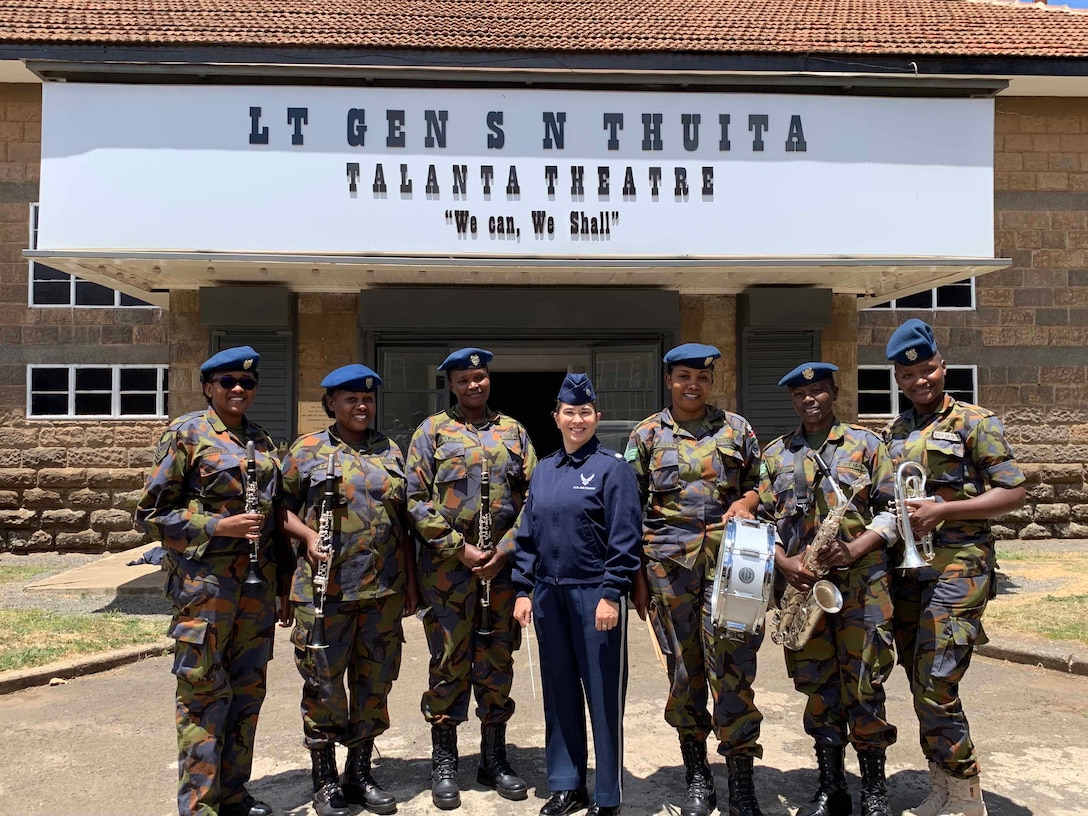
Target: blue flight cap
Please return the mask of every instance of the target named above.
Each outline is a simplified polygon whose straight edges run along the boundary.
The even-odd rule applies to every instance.
[[[937,349],[932,328],[922,320],[915,318],[911,318],[898,327],[889,339],[886,349],[886,359],[905,365],[912,365],[919,362],[928,360],[937,354]]]
[[[686,343],[673,348],[664,355],[663,362],[668,365],[680,365],[696,369],[708,369],[713,368],[714,362],[722,356],[719,349],[713,346],[699,343]]]
[[[492,360],[494,355],[488,350],[470,347],[457,350],[450,354],[438,367],[439,371],[465,370],[475,368],[485,367]]]
[[[328,374],[321,382],[321,386],[331,391],[335,389],[356,392],[374,392],[382,383],[382,379],[377,373],[368,367],[360,364],[351,364],[336,369]]]
[[[203,379],[207,379],[208,375],[218,371],[244,371],[256,373],[261,356],[251,347],[247,345],[222,350],[205,361],[199,368]]]
[[[833,364],[821,362],[809,362],[799,365],[779,380],[778,386],[798,387],[808,385],[832,376],[833,372],[839,371],[838,367]]]
[[[596,396],[593,385],[588,376],[583,373],[568,373],[561,386],[557,398],[558,402],[576,406],[588,404],[596,401]]]

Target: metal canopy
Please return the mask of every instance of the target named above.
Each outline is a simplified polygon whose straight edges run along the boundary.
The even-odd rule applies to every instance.
[[[826,287],[836,293],[857,295],[859,309],[1008,267],[1012,261],[998,258],[842,257],[788,258],[523,258],[343,256],[195,252],[191,251],[65,251],[29,250],[22,253],[28,258],[168,309],[170,290],[189,290],[224,285],[277,285],[298,292],[353,292],[371,288],[434,285],[636,287],[675,290],[685,294],[736,294],[755,286]]]

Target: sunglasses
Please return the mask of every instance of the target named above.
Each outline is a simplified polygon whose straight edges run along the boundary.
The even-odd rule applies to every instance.
[[[213,378],[213,381],[218,383],[224,390],[230,390],[239,385],[246,391],[251,391],[255,389],[258,383],[255,378],[249,377],[236,378],[231,375],[223,375],[217,378]]]

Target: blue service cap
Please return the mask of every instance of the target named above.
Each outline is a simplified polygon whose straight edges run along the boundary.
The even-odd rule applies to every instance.
[[[592,383],[587,375],[583,373],[568,373],[561,386],[557,398],[558,402],[576,406],[588,404],[596,401],[596,394]]]
[[[937,349],[932,328],[922,320],[915,318],[911,318],[898,327],[889,339],[886,349],[886,359],[905,365],[912,365],[918,362],[928,360],[937,354]]]
[[[331,391],[337,389],[356,392],[373,392],[383,383],[381,377],[374,371],[368,367],[360,364],[351,364],[336,369],[328,374],[321,382],[321,386]]]
[[[779,380],[778,386],[798,387],[810,384],[832,376],[833,372],[839,371],[838,367],[833,364],[821,362],[809,362],[799,365]]]
[[[686,343],[673,348],[664,355],[663,362],[668,365],[680,365],[697,369],[705,369],[712,368],[715,361],[721,357],[721,353],[719,349],[713,346],[699,343]]]
[[[470,347],[460,349],[450,354],[438,367],[439,371],[463,370],[482,367],[486,366],[493,358],[493,354],[489,351],[478,348]]]
[[[243,371],[256,372],[261,356],[251,347],[247,345],[222,350],[205,361],[200,367],[201,374],[203,378],[217,371]]]

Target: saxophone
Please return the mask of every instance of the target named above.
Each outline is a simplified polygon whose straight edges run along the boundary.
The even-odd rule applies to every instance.
[[[825,517],[805,552],[803,567],[820,578],[805,592],[787,584],[778,608],[773,614],[770,629],[772,641],[793,651],[800,650],[807,643],[824,613],[836,614],[842,607],[843,600],[838,588],[824,577],[828,570],[819,566],[817,559],[822,552],[838,539],[841,523],[857,494],[869,484],[869,476],[863,473],[854,484],[849,498],[844,494],[818,453],[815,460],[821,472],[831,484],[836,498],[836,505]]]

